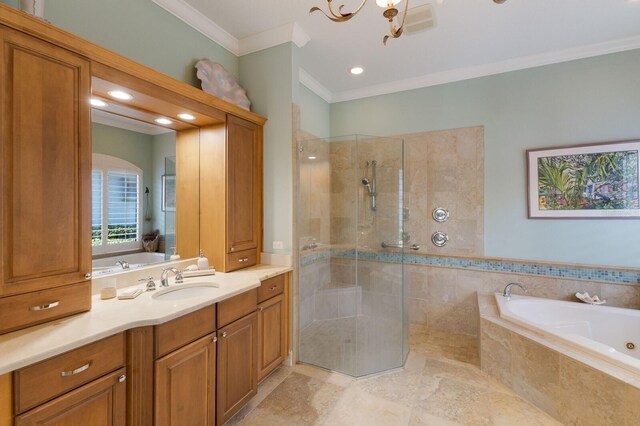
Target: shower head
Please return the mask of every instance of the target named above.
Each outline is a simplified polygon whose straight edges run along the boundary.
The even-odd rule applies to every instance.
[[[368,178],[364,177],[361,182],[367,189],[370,195],[371,194],[373,193],[373,191]]]

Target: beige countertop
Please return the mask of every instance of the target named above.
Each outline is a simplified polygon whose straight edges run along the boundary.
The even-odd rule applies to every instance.
[[[92,311],[57,320],[0,336],[0,375],[7,373],[126,330],[143,326],[158,325],[207,306],[260,286],[260,281],[291,271],[291,267],[274,265],[259,265],[247,269],[230,273],[220,273],[210,276],[184,279],[184,284],[175,284],[170,280],[171,286],[176,287],[195,282],[207,282],[216,283],[219,287],[208,290],[206,295],[176,300],[163,300],[151,298],[160,291],[143,293],[134,300],[121,300],[115,299],[103,300],[97,295],[92,296]],[[135,285],[127,288],[143,288],[145,285]],[[119,289],[118,294],[125,290]]]

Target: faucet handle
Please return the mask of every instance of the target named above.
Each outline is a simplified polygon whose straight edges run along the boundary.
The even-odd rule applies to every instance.
[[[175,275],[175,281],[173,281],[177,284],[183,283],[184,278],[183,274],[185,270],[176,270]]]
[[[156,288],[155,284],[154,279],[153,277],[150,277],[146,278],[138,279],[138,282],[146,282],[146,291],[155,291]]]

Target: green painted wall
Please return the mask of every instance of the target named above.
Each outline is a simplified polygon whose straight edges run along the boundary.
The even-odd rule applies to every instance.
[[[52,24],[184,82],[200,88],[199,81],[196,76],[194,66],[197,61],[204,58],[210,58],[223,65],[226,69],[237,77],[239,73],[238,66],[238,58],[233,54],[193,29],[177,18],[154,3],[150,0],[47,0],[45,7],[45,16]],[[18,4],[18,0],[0,0],[4,3],[14,7]]]
[[[330,104],[303,85],[300,83],[298,101],[298,105],[300,108],[300,128],[320,138],[329,137],[331,133],[330,120]]]
[[[162,176],[166,174],[175,174],[175,169],[166,171],[165,162],[166,157],[175,157],[176,153],[176,136],[174,132],[158,135],[152,136],[152,173],[151,199],[153,215],[152,228],[159,229],[161,234],[165,235],[165,212],[162,211]]]
[[[93,152],[112,156],[124,159],[141,168],[143,172],[143,193],[146,186],[150,189],[151,213],[153,219],[151,223],[145,222],[143,228],[144,233],[155,229],[159,229],[164,236],[165,228],[165,213],[161,209],[161,178],[165,171],[165,156],[175,156],[175,133],[170,133],[154,136],[100,124],[92,123],[92,130]]]
[[[335,136],[357,133],[381,135],[391,135],[481,125],[485,125],[485,252],[487,256],[640,267],[640,220],[527,220],[525,149],[640,138],[640,50],[631,51],[404,92],[333,104],[331,108],[331,134]]]
[[[291,253],[292,241],[292,103],[295,96],[292,81],[298,81],[293,79],[295,53],[290,42],[275,47],[240,57],[240,84],[245,88],[252,103],[252,111],[269,118],[264,129],[264,240],[263,248],[265,252]],[[280,250],[273,250],[272,245],[273,241],[284,241],[284,248]]]
[[[145,187],[152,188],[153,182],[152,136],[101,124],[92,123],[92,149],[93,153],[103,154],[112,156],[126,160],[142,169],[143,173],[143,192]],[[147,232],[151,229],[151,224],[145,222],[143,225],[143,232]]]

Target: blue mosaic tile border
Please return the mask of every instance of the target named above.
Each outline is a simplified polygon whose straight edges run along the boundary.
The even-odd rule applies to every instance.
[[[484,260],[426,255],[407,254],[388,252],[374,252],[362,251],[357,253],[358,259],[410,264],[447,267],[495,272],[502,272],[524,274],[572,279],[578,279],[599,281],[628,284],[640,284],[640,272],[591,268],[582,268],[567,266],[557,266],[545,264],[525,263],[510,261]],[[355,259],[356,255],[356,250],[337,250],[333,249],[317,252],[301,257],[300,262],[301,266],[306,266],[319,260],[333,257]]]
[[[322,251],[317,251],[302,255],[299,260],[300,266],[306,266],[316,262],[323,259],[328,259],[340,251],[336,250],[320,250]]]

